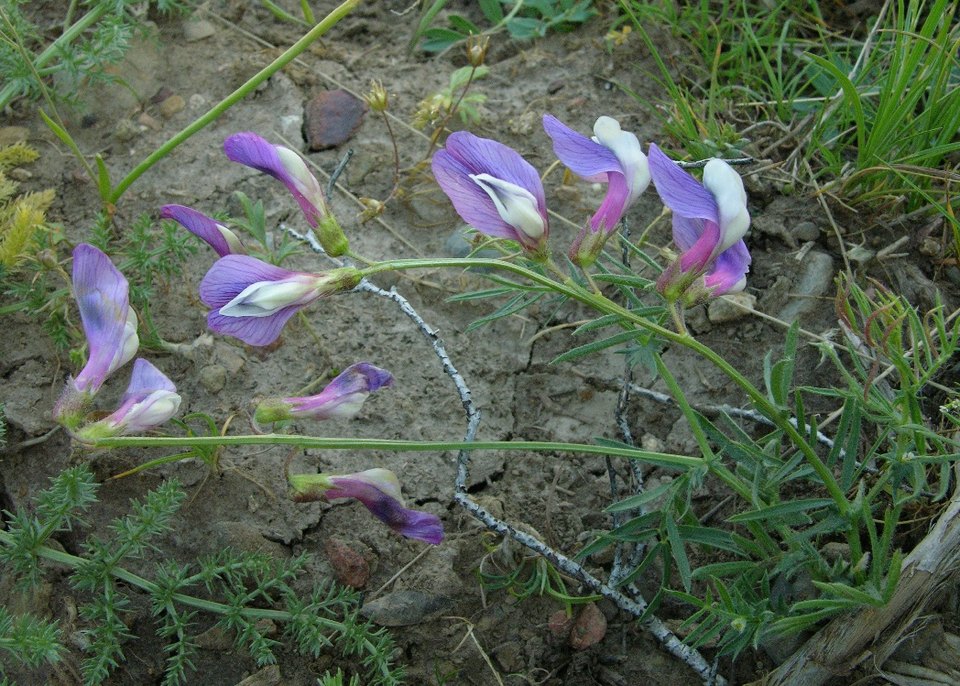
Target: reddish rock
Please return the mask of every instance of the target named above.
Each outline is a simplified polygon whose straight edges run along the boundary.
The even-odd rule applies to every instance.
[[[594,603],[585,604],[571,627],[569,641],[572,648],[576,650],[583,650],[601,641],[605,635],[607,627],[607,622],[604,615]]]
[[[358,589],[363,588],[369,580],[370,574],[369,564],[363,556],[342,541],[334,537],[330,537],[325,544],[325,553],[339,583],[346,586]]]
[[[337,90],[320,92],[306,104],[304,112],[304,134],[310,151],[318,151],[336,147],[350,139],[360,127],[367,108],[364,102],[345,91]]]
[[[550,615],[548,622],[548,629],[552,638],[559,642],[565,641],[569,636],[573,623],[573,619],[567,615],[566,610],[558,610]]]

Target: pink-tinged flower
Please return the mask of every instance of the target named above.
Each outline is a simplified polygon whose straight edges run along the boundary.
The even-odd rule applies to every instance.
[[[680,168],[655,145],[651,143],[649,155],[650,168],[654,184],[663,202],[673,212],[673,238],[681,253],[677,261],[665,271],[658,282],[658,288],[669,300],[682,298],[688,305],[727,293],[741,291],[745,286],[751,258],[743,239],[749,227],[750,221],[742,179],[730,165],[719,159],[712,159],[705,165],[702,184]]]
[[[182,205],[166,205],[161,208],[160,217],[164,219],[172,219],[212,247],[221,257],[231,254],[246,254],[246,250],[238,237],[229,228],[198,211]]]
[[[517,241],[528,251],[537,256],[545,256],[548,233],[548,221],[543,187],[537,171],[514,150],[498,142],[478,137],[468,132],[455,132],[448,137],[444,148],[435,154],[432,161],[432,169],[437,182],[450,199],[458,213],[465,222],[486,235]]]
[[[89,244],[80,244],[74,249],[72,278],[74,295],[79,307],[81,321],[88,343],[88,357],[85,366],[76,377],[70,379],[54,410],[54,417],[68,426],[74,426],[80,421],[84,408],[99,390],[109,375],[132,359],[138,349],[137,316],[129,306],[128,282],[103,252]]]
[[[274,422],[288,419],[309,418],[321,420],[334,418],[347,419],[355,417],[360,411],[368,396],[376,390],[393,384],[393,376],[385,370],[366,362],[352,364],[328,384],[321,393],[311,396],[267,399],[259,404],[254,417],[260,422]]]
[[[75,433],[80,440],[93,440],[111,436],[141,433],[166,422],[178,411],[181,401],[174,385],[167,377],[148,361],[138,357],[134,364],[130,382],[119,407],[115,412],[100,421],[87,425]]]
[[[289,475],[288,480],[292,488],[294,501],[307,502],[348,498],[359,500],[371,513],[396,532],[405,537],[424,541],[436,545],[443,540],[443,526],[436,515],[406,508],[401,495],[400,482],[390,470],[376,468],[353,474],[338,476],[325,474],[307,475]]]
[[[592,232],[612,233],[628,209],[648,187],[651,178],[647,159],[635,134],[622,130],[618,121],[608,116],[601,116],[595,121],[593,138],[588,138],[573,130],[551,115],[543,115],[543,127],[552,140],[555,153],[562,163],[587,181],[608,183],[607,195],[589,223]]]
[[[212,309],[208,316],[208,327],[214,331],[235,337],[251,345],[266,346],[276,340],[286,322],[301,308],[320,297],[353,288],[362,279],[359,270],[350,267],[336,269],[322,273],[292,272],[245,255],[228,255],[221,258],[210,268],[201,283],[199,290],[202,301]]]
[[[300,205],[307,221],[318,233],[318,238],[325,251],[332,256],[339,256],[347,253],[349,246],[348,241],[335,217],[329,212],[321,186],[300,155],[286,147],[272,144],[255,133],[241,132],[228,137],[224,143],[224,150],[230,160],[252,167],[277,179],[285,185]]]

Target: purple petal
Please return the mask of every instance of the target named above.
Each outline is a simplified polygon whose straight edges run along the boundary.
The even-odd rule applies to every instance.
[[[296,276],[299,272],[293,272],[245,255],[228,255],[217,260],[204,277],[199,288],[201,300],[210,307],[219,308],[225,305],[251,284],[264,281],[277,281]]]
[[[697,180],[681,169],[655,145],[650,143],[648,157],[650,172],[657,191],[663,201],[675,214],[690,218],[699,218],[719,223],[718,209],[715,199]]]
[[[165,375],[152,364],[143,358],[137,358],[134,363],[130,381],[121,402],[125,402],[132,397],[143,396],[157,390],[176,392],[176,387]]]
[[[545,114],[543,118],[543,127],[552,140],[554,152],[563,164],[582,177],[588,178],[611,172],[623,173],[623,169],[615,154],[608,148],[573,130],[551,115]]]
[[[546,220],[544,189],[538,173],[519,153],[507,146],[496,141],[478,137],[468,132],[461,131],[450,134],[444,148],[474,174],[486,173],[524,188],[536,198],[538,207]]]
[[[434,155],[432,162],[432,171],[440,187],[450,199],[456,211],[465,222],[482,233],[495,237],[519,240],[519,232],[501,218],[490,198],[476,182],[469,178],[469,174],[475,173],[456,158],[445,150],[439,150]]]
[[[618,172],[610,172],[608,176],[609,184],[607,193],[597,211],[590,219],[591,230],[595,232],[602,230],[608,233],[612,232],[623,217],[630,200],[630,192],[624,176]]]
[[[710,272],[705,278],[705,285],[712,290],[713,295],[718,296],[731,291],[742,282],[748,272],[752,259],[744,241],[741,239],[718,256]]]
[[[406,537],[421,540],[436,545],[443,540],[443,530],[439,519],[436,515],[405,508],[400,501],[373,485],[364,481],[347,477],[332,477],[335,487],[326,491],[325,497],[329,499],[346,498],[357,499],[377,518],[398,533]]]
[[[224,151],[230,160],[254,168],[279,180],[285,185],[300,205],[310,226],[316,227],[325,214],[325,205],[319,184],[299,155],[286,148],[281,149],[290,153],[286,162],[281,158],[280,147],[272,144],[257,134],[250,132],[241,132],[228,137],[224,143]]]
[[[172,219],[180,224],[189,231],[210,245],[221,257],[236,253],[243,254],[242,247],[237,240],[235,245],[231,245],[223,231],[230,230],[197,210],[181,205],[166,205],[161,208],[160,217],[164,219]]]
[[[211,311],[208,315],[208,327],[213,331],[236,338],[250,345],[259,347],[269,345],[278,339],[283,328],[289,320],[304,305],[295,305],[282,309],[271,315],[263,317],[229,317],[221,315],[218,310]]]
[[[78,244],[73,253],[73,289],[79,308],[82,325],[89,345],[88,362],[74,381],[78,390],[95,392],[100,388],[109,374],[132,357],[136,349],[136,340],[128,356],[123,348],[126,342],[125,332],[129,308],[127,281],[103,252],[89,244]]]
[[[704,221],[703,226],[703,232],[694,244],[680,256],[680,267],[682,272],[695,272],[702,273],[715,256],[721,237],[719,225],[711,221]]]
[[[390,373],[369,363],[361,362],[347,368],[325,387],[321,393],[307,397],[284,398],[283,401],[291,406],[292,413],[317,419],[338,418],[352,418],[359,412],[364,402],[370,393],[382,387],[392,385],[393,377]]]

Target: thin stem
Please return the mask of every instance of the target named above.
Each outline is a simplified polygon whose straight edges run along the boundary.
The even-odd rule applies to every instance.
[[[360,0],[347,0],[331,12],[319,23],[279,57],[216,105],[165,143],[146,158],[115,186],[105,201],[114,205],[133,182],[182,143],[218,118],[228,109],[248,95],[261,83],[285,66],[303,52],[316,40],[323,35],[359,4]]]

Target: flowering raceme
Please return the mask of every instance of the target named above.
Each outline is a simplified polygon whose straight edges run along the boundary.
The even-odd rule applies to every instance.
[[[483,234],[516,241],[536,257],[545,257],[548,234],[548,222],[544,190],[537,171],[515,151],[501,143],[461,131],[453,133],[448,137],[444,148],[435,153],[432,162],[432,170],[438,183],[464,221]]]
[[[751,259],[743,239],[749,227],[750,221],[742,179],[725,161],[712,159],[705,165],[702,184],[680,168],[655,145],[651,143],[649,154],[650,171],[657,191],[664,203],[673,212],[673,238],[681,253],[678,259],[665,270],[658,281],[657,288],[671,302],[680,301],[689,306],[723,294],[743,290]]]
[[[348,242],[336,219],[329,211],[320,185],[300,155],[286,147],[272,144],[255,133],[242,132],[229,136],[224,143],[224,151],[230,160],[254,168],[279,180],[285,185],[300,205],[307,222],[318,231],[318,237],[323,248],[331,256],[344,255],[348,249]]]
[[[436,515],[406,508],[401,495],[400,484],[394,473],[385,469],[379,468],[341,476],[322,474],[288,475],[295,502],[304,502],[350,498],[359,500],[371,513],[396,532],[405,537],[420,540],[436,545],[443,540],[443,526]]]
[[[75,433],[82,440],[90,440],[119,435],[140,433],[163,423],[170,419],[178,411],[182,398],[177,394],[174,384],[150,362],[139,357],[134,363],[130,382],[118,409],[106,418],[83,427]]]
[[[164,219],[172,219],[209,245],[222,257],[231,254],[246,254],[246,250],[238,237],[230,229],[211,218],[196,210],[182,205],[166,205],[161,208],[160,217]]]
[[[208,327],[214,331],[232,336],[254,346],[265,346],[276,340],[287,321],[300,309],[320,297],[353,288],[362,279],[359,270],[349,267],[335,269],[322,273],[293,272],[245,255],[228,255],[219,259],[209,270],[200,284],[200,299],[213,310],[208,314]]]
[[[302,397],[276,398],[264,400],[257,407],[255,417],[258,422],[274,422],[288,419],[309,418],[321,420],[334,418],[348,419],[356,416],[371,393],[383,387],[393,385],[393,377],[390,373],[367,362],[360,362],[352,365],[346,369],[327,385],[322,392],[314,396]]]
[[[103,252],[89,244],[78,244],[74,250],[72,279],[74,294],[79,307],[81,320],[88,344],[88,358],[84,367],[76,377],[70,379],[54,410],[54,417],[68,426],[75,426],[79,421],[85,407],[112,373],[132,359],[138,350],[137,316],[129,306],[128,284],[126,279]]]

